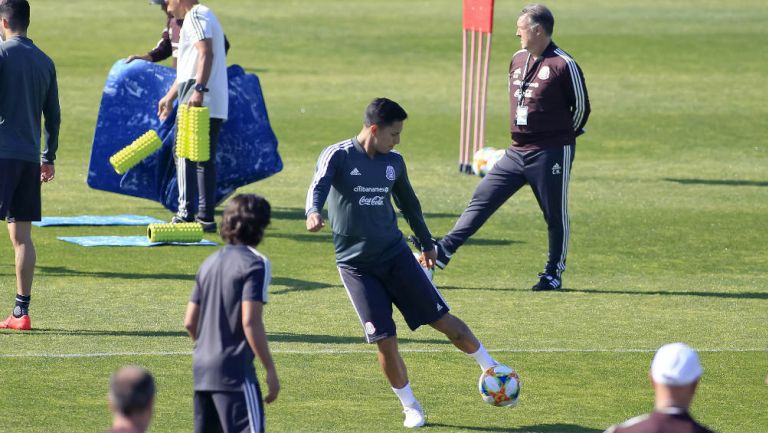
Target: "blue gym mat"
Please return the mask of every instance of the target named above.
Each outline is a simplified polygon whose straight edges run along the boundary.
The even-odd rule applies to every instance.
[[[176,242],[150,242],[147,236],[79,236],[75,237],[57,237],[63,241],[68,242],[87,247],[100,246],[122,246],[145,247],[168,245],[191,246],[217,246],[217,243],[207,240],[203,240],[194,243]]]
[[[137,226],[162,223],[166,222],[149,216],[133,215],[127,214],[125,215],[99,216],[86,215],[61,217],[42,217],[41,221],[32,223],[36,227],[58,226]]]

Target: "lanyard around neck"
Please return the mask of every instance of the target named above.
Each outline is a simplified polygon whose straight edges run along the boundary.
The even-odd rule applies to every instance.
[[[530,85],[533,78],[529,82],[527,78],[528,72],[534,72],[543,59],[543,54],[538,57],[531,66],[530,71],[529,71],[528,66],[531,56],[528,52],[524,68],[521,75],[521,81],[519,89],[520,93],[518,97],[518,106],[523,106],[524,95],[526,91]]]

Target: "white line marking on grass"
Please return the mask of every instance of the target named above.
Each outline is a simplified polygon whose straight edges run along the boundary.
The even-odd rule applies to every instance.
[[[191,351],[172,352],[168,351],[160,351],[156,352],[110,352],[54,354],[42,353],[0,354],[0,358],[81,358],[104,357],[139,356],[188,356],[193,355]],[[579,349],[557,348],[547,348],[543,349],[489,349],[488,352],[503,353],[653,353],[658,349]],[[271,353],[284,354],[299,354],[303,355],[320,354],[357,354],[362,353],[375,354],[377,350],[369,349],[272,349]],[[768,352],[768,348],[713,348],[709,349],[696,349],[701,353],[735,353]],[[400,348],[400,353],[459,353],[458,349],[416,349]]]

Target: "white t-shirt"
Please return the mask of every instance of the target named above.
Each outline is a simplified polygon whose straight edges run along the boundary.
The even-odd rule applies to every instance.
[[[198,58],[198,51],[194,44],[205,39],[212,39],[213,59],[211,73],[206,86],[210,91],[204,94],[203,105],[209,107],[210,118],[228,119],[228,86],[224,34],[218,20],[214,14],[208,7],[197,4],[186,15],[181,30],[179,43],[177,69],[177,84],[196,79]]]

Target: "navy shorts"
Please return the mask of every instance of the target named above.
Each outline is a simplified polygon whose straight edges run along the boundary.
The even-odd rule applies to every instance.
[[[242,391],[195,391],[193,400],[194,410],[194,433],[225,433],[236,432],[263,433],[265,428],[262,398],[258,383],[246,378]]]
[[[41,194],[40,163],[11,159],[0,159],[0,219],[4,219],[10,222],[20,221],[24,222],[31,221],[41,221]]]
[[[360,320],[368,343],[372,343],[385,338],[396,336],[396,326],[392,316],[394,304],[402,314],[410,329],[414,330],[422,325],[431,323],[439,319],[450,310],[447,303],[440,293],[427,276],[409,248],[405,247],[400,252],[390,259],[381,262],[371,267],[359,267],[342,264],[338,265],[340,276]]]

